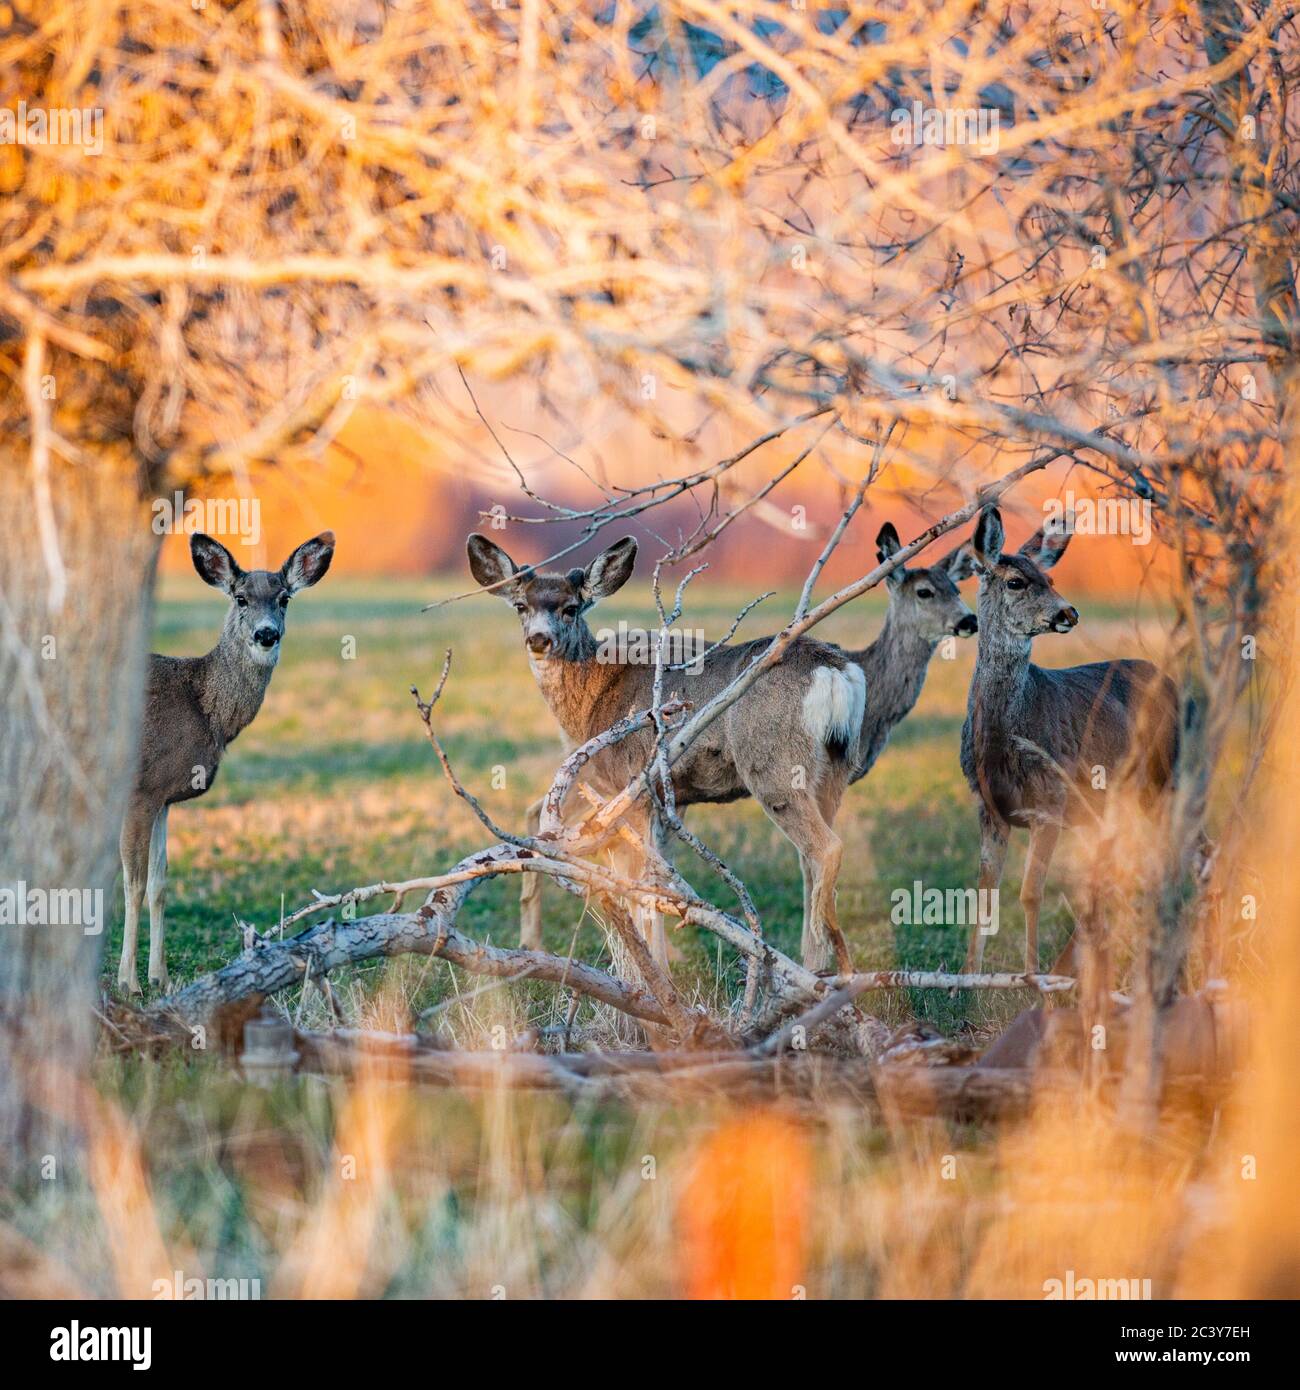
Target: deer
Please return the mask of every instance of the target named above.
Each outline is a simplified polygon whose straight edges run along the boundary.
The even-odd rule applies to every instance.
[[[1070,633],[1080,621],[1079,612],[1059,595],[1047,573],[1061,559],[1072,537],[1071,517],[1043,526],[1014,554],[1005,552],[1003,520],[995,507],[983,509],[968,549],[978,579],[978,647],[961,739],[961,767],[979,808],[979,897],[999,888],[1012,828],[1027,828],[1029,843],[1020,897],[1025,919],[1025,973],[1038,974],[1038,924],[1045,880],[1062,829],[1099,820],[1106,798],[1126,784],[1148,808],[1172,781],[1178,747],[1178,699],[1174,682],[1145,660],[1109,660],[1061,669],[1041,668],[1030,661],[1033,638],[1048,633]],[[965,968],[969,974],[981,971],[986,930],[978,921],[970,931]]]
[[[167,869],[167,824],[170,805],[200,797],[211,788],[226,748],[257,716],[279,658],[289,601],[296,593],[319,582],[330,568],[336,543],[328,530],[298,546],[278,571],[244,571],[225,547],[208,535],[197,533],[190,538],[191,559],[200,578],[230,597],[219,642],[204,656],[179,658],[150,654],[139,758],[120,838],[125,900],[124,936],[117,983],[135,996],[141,993],[135,962],[141,898],[147,896],[150,924],[148,977],[151,987],[164,992],[169,986],[164,937],[164,904]]]
[[[706,729],[672,767],[673,797],[678,809],[697,803],[723,803],[751,796],[798,852],[804,881],[805,912],[801,948],[806,967],[824,973],[834,957],[839,973],[852,973],[852,959],[835,917],[835,889],[843,847],[832,826],[853,768],[865,697],[863,669],[830,644],[801,636],[736,702]],[[620,590],[633,573],[638,545],[630,536],[614,543],[584,567],[557,574],[518,566],[500,546],[476,532],[467,538],[468,565],[477,584],[510,603],[518,614],[531,671],[569,746],[584,744],[628,714],[652,707],[655,675],[653,660],[625,659],[628,652],[654,645],[630,641],[613,653],[598,643],[585,618],[595,604]],[[664,670],[662,700],[686,700],[698,710],[766,650],[771,638],[711,647],[690,667]],[[584,770],[589,787],[603,799],[618,793],[644,769],[653,747],[653,733],[644,730],[598,752]],[[633,835],[645,846],[662,837],[663,826],[642,799]],[[667,969],[669,954],[661,920],[652,915],[644,927],[655,962]],[[639,877],[649,856],[633,853],[629,876]]]
[[[883,751],[894,727],[909,714],[920,696],[932,657],[941,642],[950,637],[969,638],[977,632],[978,620],[960,596],[957,585],[975,572],[966,544],[961,544],[932,566],[911,568],[899,564],[887,575],[888,607],[880,634],[866,649],[847,651],[846,655],[864,670],[867,695],[859,740],[857,762],[849,781],[854,784],[868,774]],[[877,558],[883,563],[903,548],[895,526],[886,521],[877,536]]]
[[[676,806],[753,798],[797,850],[805,892],[801,952],[806,967],[824,973],[833,955],[842,974],[853,966],[834,912],[834,885],[840,869],[841,843],[833,828],[845,786],[864,773],[860,740],[868,730],[872,761],[883,747],[887,720],[897,723],[915,701],[934,647],[946,631],[972,632],[975,619],[942,566],[928,583],[926,569],[891,575],[890,618],[876,643],[858,654],[803,637],[702,736],[672,771]],[[653,695],[653,666],[605,660],[583,618],[595,601],[616,592],[632,576],[637,546],[631,537],[617,543],[586,567],[561,575],[522,570],[493,542],[476,534],[469,538],[470,571],[480,586],[506,598],[519,614],[529,660],[543,694],[571,746],[584,742],[633,709],[647,709]],[[675,694],[702,706],[773,641],[760,639],[710,649],[700,673],[666,672],[663,699]],[[920,666],[919,679],[893,682],[887,713],[868,714],[869,681],[887,653],[904,653]],[[622,789],[645,764],[650,745],[629,738],[599,771],[595,790],[606,796]],[[520,939],[527,948],[541,946],[541,885],[534,874],[524,874]],[[892,524],[877,536],[881,561],[901,548]]]

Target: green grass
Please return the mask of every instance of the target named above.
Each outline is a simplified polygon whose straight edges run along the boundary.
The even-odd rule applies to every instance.
[[[230,1059],[197,1049],[114,1055],[107,1032],[96,1081],[105,1108],[91,1138],[100,1161],[24,1204],[0,1203],[40,1287],[147,1298],[158,1274],[260,1279],[262,1296],[673,1297],[688,1289],[698,1262],[682,1231],[690,1213],[772,1181],[803,1236],[793,1257],[809,1298],[958,1294],[993,1239],[1011,1254],[977,1288],[1036,1298],[1046,1276],[1079,1264],[1077,1231],[1038,1221],[1032,1259],[1016,1230],[998,1232],[1002,1173],[1014,1174],[1013,1195],[1056,1192],[1064,1165],[1108,1200],[1132,1157],[1125,1146],[1113,1172],[1103,1148],[1047,1143],[1032,1163],[986,1128],[921,1121],[899,1143],[873,1107],[829,1099],[768,1109],[718,1089],[643,1100],[408,1086],[296,1074],[265,1090],[245,1084]],[[168,953],[177,985],[224,964],[239,951],[236,917],[266,929],[319,891],[439,872],[487,839],[445,783],[407,691],[432,689],[449,645],[456,657],[436,722],[457,770],[498,823],[516,827],[559,763],[558,735],[523,658],[516,620],[504,605],[482,597],[421,613],[447,585],[355,583],[334,577],[292,605],[283,658],[260,716],[230,750],[211,792],[171,813]],[[868,778],[849,790],[837,826],[845,842],[840,916],[861,967],[951,967],[963,958],[962,928],[893,925],[890,892],[919,878],[928,888],[969,887],[976,873],[977,819],[958,767],[958,739],[975,647],[961,643],[953,661],[935,660],[922,699]],[[485,1048],[498,1024],[508,1037],[563,1016],[565,995],[532,982],[484,984],[441,961],[413,957],[369,963],[331,977],[344,1015],[361,1026],[409,1030],[414,1012],[441,1002],[437,1025],[458,1047]],[[795,852],[752,804],[692,808],[690,822],[748,882],[771,939],[797,952],[801,898]],[[985,1037],[1034,999],[1018,991],[973,999],[921,992],[868,995],[865,1005],[892,1022],[920,1012],[948,1031],[971,1027]],[[156,649],[178,654],[204,651],[221,625],[222,607],[187,578],[167,585],[157,609]],[[1128,614],[1087,609],[1080,633],[1044,641],[1038,659],[1056,665],[1143,650]],[[739,962],[714,939],[681,932],[675,978],[688,996],[717,1001],[740,990]],[[544,932],[551,948],[602,961],[605,940],[577,900],[547,887]],[[459,923],[469,934],[506,944],[517,940],[517,883],[488,883],[470,899]],[[1016,900],[1024,845],[1014,843],[1003,892],[1002,932],[989,943],[989,967],[1019,966],[1023,925]],[[823,635],[859,647],[879,629],[883,607],[875,597],[836,615]],[[687,622],[722,633],[743,595],[700,590]],[[729,906],[727,890],[683,849],[677,861],[696,886]],[[1068,917],[1050,891],[1043,933],[1043,958],[1064,938]],[[328,1026],[328,1011],[317,994],[282,999],[309,1026]],[[790,609],[789,594],[752,616],[741,635],[769,633]],[[610,1039],[609,1021],[584,1004],[577,1023],[599,1042]],[[770,1215],[760,1195],[756,1214],[729,1220],[737,1239]],[[120,941],[120,903],[103,971],[112,984]],[[608,616],[643,622],[648,615],[618,601]],[[774,1115],[792,1134],[761,1138]],[[128,1181],[137,1154],[144,1195]],[[1168,1162],[1192,1170],[1178,1149]]]
[[[318,890],[332,892],[372,881],[435,873],[487,840],[484,831],[451,792],[437,766],[408,692],[413,683],[430,692],[448,646],[455,651],[452,672],[436,721],[456,770],[499,824],[522,828],[524,808],[547,786],[560,757],[557,731],[523,659],[516,620],[504,605],[479,596],[422,613],[424,603],[455,591],[447,584],[359,582],[333,578],[292,605],[283,654],[260,715],[228,751],[211,792],[171,812],[167,948],[172,976],[178,984],[223,964],[238,950],[237,917],[265,931]],[[919,879],[928,888],[962,888],[973,883],[978,847],[975,812],[958,765],[958,743],[975,646],[959,643],[954,660],[935,659],[922,697],[868,778],[849,789],[837,825],[846,845],[839,892],[841,923],[862,968],[951,968],[961,964],[965,931],[955,926],[893,925],[890,893]],[[796,853],[752,802],[691,809],[689,822],[748,883],[770,939],[788,953],[798,952],[801,899]],[[223,607],[186,577],[168,582],[157,606],[155,650],[193,655],[212,645]],[[1131,615],[1092,607],[1080,636],[1041,641],[1038,659],[1058,664],[1137,649]],[[1019,995],[974,1001],[918,991],[911,999],[876,997],[870,1005],[891,1019],[915,1011],[952,1030],[975,1008],[980,1025],[994,1024],[1028,1002]],[[517,883],[509,880],[484,885],[469,901],[461,925],[473,934],[506,945],[517,939]],[[576,929],[579,952],[600,960],[604,939],[575,900],[547,886],[544,915],[546,942],[567,951]],[[706,993],[739,976],[735,954],[691,933],[682,933],[677,973]],[[1003,889],[1002,932],[989,942],[988,968],[1018,968],[1023,924],[1016,900],[1024,838],[1016,836]],[[884,602],[873,595],[834,615],[822,635],[849,645],[864,645],[880,627]],[[685,621],[714,635],[725,630],[744,595],[697,587]],[[1064,941],[1070,921],[1057,893],[1050,893],[1041,930],[1044,960]],[[749,616],[740,637],[772,631],[789,611],[792,595],[779,595]],[[697,888],[730,907],[730,893],[684,849],[677,861]],[[417,1004],[426,1005],[449,989],[447,971],[425,971]],[[647,621],[621,594],[601,618]],[[121,929],[119,897],[104,979],[113,979]],[[360,967],[356,982],[374,982],[389,966]]]

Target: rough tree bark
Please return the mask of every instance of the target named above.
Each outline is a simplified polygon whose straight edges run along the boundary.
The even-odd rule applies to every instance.
[[[134,766],[157,544],[140,501],[137,467],[124,449],[71,465],[48,453],[36,469],[26,448],[0,452],[0,512],[6,519],[4,544],[0,546],[0,888],[75,893],[49,914],[67,918],[75,900],[95,921],[4,925],[0,959],[0,1169],[15,1187],[76,1170],[81,1122],[80,1092],[89,1071],[95,1035],[94,1000],[118,864],[117,839]]]
[[[1135,1042],[1122,1104],[1126,1121],[1133,1129],[1149,1129],[1155,1118],[1161,1084],[1160,1014],[1174,999],[1186,964],[1197,892],[1193,879],[1212,778],[1229,718],[1246,681],[1220,681],[1217,692],[1195,682],[1189,691],[1201,706],[1183,726],[1177,771],[1178,791],[1174,798],[1155,919],[1135,970]],[[1274,96],[1266,85],[1258,97],[1248,64],[1211,86],[1214,116],[1222,135],[1229,190],[1241,224],[1251,229],[1245,245],[1257,320],[1276,394],[1280,447],[1287,470],[1293,474],[1300,462],[1300,332],[1289,213],[1272,188],[1273,165],[1264,111]],[[1222,64],[1247,41],[1248,25],[1242,9],[1234,0],[1199,0],[1204,52],[1210,65]],[[1234,558],[1230,595],[1237,607],[1232,617],[1247,628],[1229,635],[1238,640],[1259,623],[1260,559],[1263,545]],[[1276,526],[1272,544],[1282,547],[1280,498],[1270,499]]]

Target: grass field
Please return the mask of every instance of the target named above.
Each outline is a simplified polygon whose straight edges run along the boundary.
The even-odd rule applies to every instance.
[[[237,917],[266,931],[311,894],[441,871],[487,838],[442,778],[407,689],[432,689],[446,648],[454,649],[452,675],[438,711],[438,727],[457,771],[499,824],[522,828],[524,808],[547,786],[560,757],[556,729],[527,668],[515,619],[505,605],[480,596],[421,613],[422,604],[455,591],[448,583],[352,583],[333,577],[293,604],[282,658],[260,715],[228,752],[210,794],[174,809],[171,816],[167,949],[176,984],[224,964],[238,949]],[[928,889],[971,886],[979,848],[974,808],[958,766],[958,742],[976,644],[963,641],[950,661],[936,655],[922,696],[869,777],[849,790],[836,825],[846,844],[839,890],[840,919],[861,968],[956,968],[965,952],[961,927],[891,923],[891,892],[920,880]],[[798,867],[793,848],[752,802],[691,809],[689,821],[748,883],[770,939],[792,955],[798,949],[801,907]],[[194,655],[212,644],[222,618],[222,603],[189,578],[168,581],[158,605],[155,650]],[[1085,623],[1075,635],[1040,639],[1036,655],[1049,665],[1143,650],[1134,616],[1084,604]],[[574,898],[547,887],[545,940],[556,951],[576,950],[590,960],[604,952],[603,935]],[[488,884],[471,897],[461,923],[471,934],[508,945],[517,939],[517,886],[513,880]],[[735,955],[689,931],[678,935],[679,975],[707,993],[729,984],[738,970]],[[1019,968],[1023,947],[1017,893],[1024,836],[1015,836],[1004,887],[1001,931],[989,944],[989,968]],[[824,635],[847,645],[866,645],[883,621],[883,598],[872,595],[835,615]],[[712,635],[725,630],[745,595],[706,590],[698,580],[686,621]],[[909,1007],[952,1029],[970,1003],[919,991],[911,1001],[880,997],[871,1005],[891,1017]],[[1058,894],[1050,894],[1043,924],[1042,955],[1047,964],[1068,933],[1070,918]],[[749,616],[740,636],[762,635],[788,614],[793,596],[780,594]],[[677,863],[698,888],[730,907],[728,891],[683,849]],[[427,1006],[450,988],[450,966],[422,970],[417,1005]],[[595,615],[601,621],[648,621],[622,594]],[[1013,995],[980,1005],[995,1020],[1025,1003]],[[120,900],[104,977],[112,980],[120,941]],[[361,966],[352,983],[368,989],[387,965]]]
[[[1033,1141],[936,1120],[893,1131],[881,1116],[834,1098],[757,1110],[717,1092],[652,1100],[561,1098],[501,1088],[463,1091],[300,1076],[258,1090],[210,1052],[117,1055],[104,1049],[89,1186],[48,1185],[38,1201],[6,1217],[23,1246],[29,1289],[143,1296],[173,1276],[257,1280],[255,1296],[627,1297],[730,1293],[760,1296],[1037,1296],[1064,1268],[1140,1269],[1177,1241],[1184,1184],[1201,1159],[1197,1136],[1168,1135],[1146,1170],[1103,1122],[1048,1112]],[[172,812],[168,952],[176,984],[224,964],[239,950],[236,917],[267,929],[318,890],[439,871],[487,838],[442,779],[407,690],[413,682],[430,691],[449,645],[456,658],[437,721],[457,770],[499,822],[516,826],[558,763],[557,735],[523,658],[516,620],[503,605],[481,597],[420,613],[447,586],[330,580],[293,604],[283,658],[260,716],[229,752],[211,793]],[[960,929],[892,925],[889,892],[918,878],[928,887],[968,886],[977,860],[976,816],[958,770],[958,737],[975,646],[963,643],[952,661],[935,660],[923,696],[870,777],[849,792],[838,824],[846,846],[840,915],[860,965],[938,967],[961,959]],[[349,1022],[409,1030],[414,1013],[439,1004],[437,1026],[461,1047],[486,1048],[492,1030],[554,1020],[563,996],[538,984],[476,981],[440,961],[413,957],[359,966],[335,984]],[[693,810],[692,823],[746,879],[773,940],[797,950],[800,900],[795,853],[751,804]],[[890,1020],[922,1012],[950,1031],[969,1026],[985,1037],[1031,1000],[1017,993],[973,1000],[921,993],[869,996],[868,1006]],[[168,583],[158,604],[155,648],[177,654],[202,652],[218,632],[223,607],[189,579]],[[1144,649],[1133,615],[1086,605],[1078,633],[1041,642],[1040,660],[1058,664]],[[683,990],[714,1000],[740,983],[735,960],[685,933],[675,976]],[[601,960],[605,938],[577,900],[547,889],[546,932],[550,946]],[[516,884],[502,881],[474,894],[460,923],[471,934],[510,944],[517,930]],[[1022,951],[1017,893],[1023,846],[1016,846],[1006,877],[1002,933],[990,943],[989,964],[1016,968]],[[883,603],[873,597],[839,614],[825,635],[860,646],[879,628]],[[687,623],[722,632],[742,596],[701,590]],[[1163,1273],[1156,1297],[1204,1277],[1195,1246]],[[1052,893],[1043,956],[1063,939],[1069,916]],[[681,852],[678,864],[721,904],[726,893]],[[748,636],[772,630],[789,596],[747,622]],[[111,985],[120,941],[120,904],[103,971]],[[610,605],[605,621],[646,619],[625,602]],[[303,1020],[324,1025],[326,1008],[314,992]],[[600,1036],[584,1005],[577,1022]],[[1080,1200],[1059,1206],[1063,1186]]]

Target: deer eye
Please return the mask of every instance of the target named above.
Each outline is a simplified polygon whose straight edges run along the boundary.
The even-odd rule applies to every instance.
[[[563,619],[570,621],[576,618],[578,614],[578,609],[576,605],[569,605],[562,609],[561,615]]]
[[[247,607],[247,599],[242,596],[237,596],[235,600],[238,608],[242,609]]]
[[[924,600],[933,597],[933,590],[926,588],[918,588],[915,592],[917,597]]]
[[[526,605],[522,602],[516,602],[512,605],[518,614],[523,615],[526,611]]]
[[[286,593],[279,598],[279,605],[281,609],[286,609],[289,601],[289,597]]]
[[[1017,577],[1006,580],[1006,585],[1008,589],[1019,591],[1026,588],[1026,581]]]

